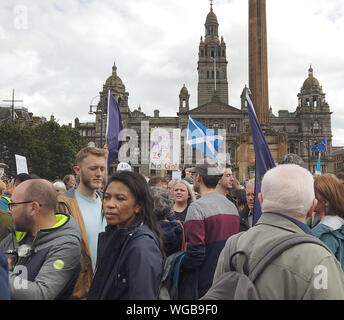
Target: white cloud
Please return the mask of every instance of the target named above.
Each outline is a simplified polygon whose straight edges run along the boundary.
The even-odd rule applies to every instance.
[[[94,116],[88,116],[90,100],[101,91],[103,84],[111,74],[112,64],[116,62],[118,74],[129,92],[129,106],[135,110],[140,104],[145,114],[152,115],[154,109],[159,108],[161,116],[176,116],[179,92],[184,83],[189,90],[191,107],[197,107],[197,65],[200,36],[204,36],[204,23],[209,10],[209,0],[172,1],[150,0],[101,0],[50,0],[22,0],[20,4],[27,8],[27,29],[16,29],[14,23],[18,16],[14,10],[14,4],[9,1],[0,1],[0,71],[0,99],[9,99],[13,88],[34,115],[43,115],[48,119],[52,113],[62,123],[73,122],[76,116],[82,121],[94,121]],[[332,112],[334,144],[344,145],[344,132],[340,128],[341,123],[338,119],[344,118],[342,84],[344,65],[342,54],[344,50],[344,3],[339,0],[288,0],[267,1],[269,77],[269,99],[274,112],[284,108],[294,112],[297,102],[297,95],[308,74],[309,64],[313,66],[314,74],[322,85]],[[219,33],[227,44],[229,95],[229,104],[240,108],[240,95],[244,86],[248,83],[248,1],[238,0],[216,0],[213,6],[219,22]]]

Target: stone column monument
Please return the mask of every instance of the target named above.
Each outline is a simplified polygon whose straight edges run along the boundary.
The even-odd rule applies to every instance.
[[[288,137],[286,133],[278,133],[272,129],[269,120],[270,113],[269,106],[268,83],[268,67],[267,44],[266,7],[266,0],[249,0],[249,88],[251,92],[251,97],[258,119],[275,162],[283,155],[287,153],[288,147]],[[239,177],[241,181],[245,179],[253,178],[255,167],[255,152],[252,137],[250,133],[244,133],[240,135],[239,146],[237,150],[238,160],[237,164]]]
[[[251,98],[259,121],[262,127],[265,127],[269,122],[269,109],[268,86],[267,40],[266,13],[266,0],[249,0],[249,87],[252,94]]]

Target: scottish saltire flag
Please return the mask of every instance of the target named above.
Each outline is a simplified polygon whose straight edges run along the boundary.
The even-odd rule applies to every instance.
[[[263,177],[267,171],[275,166],[274,160],[272,156],[264,135],[262,131],[254,109],[253,104],[250,98],[249,94],[250,94],[249,90],[246,90],[246,98],[251,130],[255,153],[255,198],[254,203],[253,222],[253,226],[257,222],[261,215],[261,207],[258,199],[258,195],[261,190],[261,182]]]
[[[106,146],[109,152],[108,157],[108,167],[110,167],[113,162],[118,158],[118,154],[120,145],[119,139],[119,133],[123,128],[120,110],[116,100],[110,92],[110,89],[108,92],[107,121],[106,138]]]
[[[317,165],[315,173],[316,176],[320,176],[321,174],[321,161],[320,159],[321,153],[319,152]]]
[[[318,153],[322,152],[326,152],[327,150],[327,141],[326,137],[311,147],[311,150],[314,152]]]
[[[223,142],[224,138],[214,131],[206,127],[191,117],[189,118],[186,143],[199,150],[203,152],[207,156],[213,159],[217,160],[218,154],[218,149],[219,145]]]

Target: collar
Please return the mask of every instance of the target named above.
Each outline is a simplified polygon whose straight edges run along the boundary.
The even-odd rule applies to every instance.
[[[325,216],[319,223],[327,226],[333,230],[337,230],[341,228],[344,223],[344,221],[341,217],[337,216]]]
[[[270,214],[279,216],[284,218],[290,221],[297,226],[303,231],[307,234],[314,236],[315,236],[314,234],[309,227],[305,224],[298,220],[282,214],[281,213],[271,212],[263,212],[262,216],[265,214]]]

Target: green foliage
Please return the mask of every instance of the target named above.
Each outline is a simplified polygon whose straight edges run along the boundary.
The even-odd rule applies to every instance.
[[[77,130],[65,125],[61,126],[57,123],[53,121],[49,121],[36,126],[26,126],[22,127],[15,124],[9,123],[0,126],[0,161],[5,163],[10,167],[5,170],[7,176],[12,177],[16,175],[15,153],[26,157],[29,171],[30,174],[35,174],[42,178],[53,180],[58,178],[62,179],[67,174],[72,172],[76,154],[81,149],[87,146],[87,141],[81,136]]]

